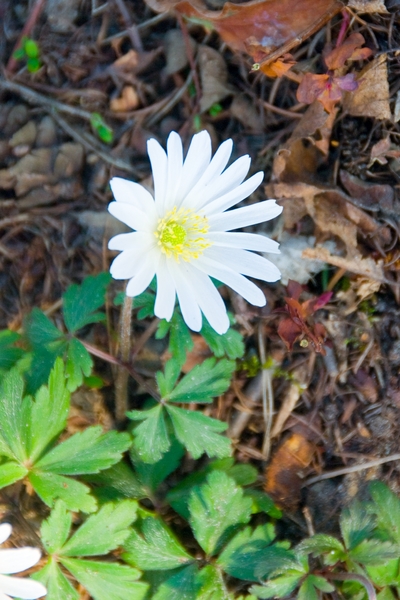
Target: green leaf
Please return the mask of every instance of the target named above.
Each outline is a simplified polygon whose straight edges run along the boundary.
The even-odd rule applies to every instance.
[[[203,326],[200,333],[206,341],[214,355],[218,358],[225,356],[233,360],[243,357],[245,349],[242,335],[237,331],[231,328],[224,334],[222,335],[217,334],[213,328],[209,324],[205,318],[203,321]]]
[[[34,395],[42,385],[46,384],[48,380],[54,364],[57,358],[63,355],[67,347],[67,342],[61,338],[58,342],[54,342],[47,346],[37,347],[34,348],[32,354],[32,358],[26,374],[25,373],[26,385],[26,393]]]
[[[162,398],[167,398],[169,394],[174,387],[179,376],[181,371],[181,365],[175,358],[171,358],[165,365],[164,372],[157,372],[156,377],[157,384]]]
[[[399,544],[400,544],[400,500],[386,485],[381,482],[376,481],[371,483],[369,488],[374,504],[374,511],[376,512],[378,519],[378,525],[386,531],[392,540]]]
[[[340,528],[345,545],[348,550],[352,549],[369,536],[369,535],[373,530],[375,525],[373,516],[365,510],[365,505],[356,502],[346,508],[342,511],[340,518]]]
[[[106,289],[111,280],[111,276],[107,271],[94,276],[88,276],[81,285],[70,285],[63,296],[63,313],[66,326],[69,332],[75,332],[86,325],[98,322],[104,320],[105,316],[103,312],[96,312],[98,308],[104,305]]]
[[[69,342],[67,350],[66,373],[68,379],[67,383],[68,389],[72,392],[82,385],[85,376],[88,377],[91,373],[93,365],[92,359],[89,353],[80,341],[74,338]]]
[[[166,409],[171,419],[175,434],[177,438],[186,448],[195,459],[199,458],[203,453],[207,453],[208,456],[222,458],[231,455],[231,443],[228,438],[220,436],[219,433],[226,430],[227,424],[215,419],[208,417],[197,411],[191,411],[172,406],[166,405]]]
[[[34,578],[44,584],[47,588],[46,600],[79,600],[80,596],[62,572],[54,559],[50,559],[49,563],[41,570],[34,574]]]
[[[311,554],[316,557],[325,553],[329,553],[329,564],[334,564],[338,561],[343,561],[346,557],[346,552],[341,542],[332,536],[324,534],[317,534],[312,537],[304,540],[298,545],[296,551],[304,555]]]
[[[8,486],[24,478],[28,472],[28,469],[22,465],[13,461],[11,461],[1,464],[0,465],[0,489]]]
[[[193,488],[189,501],[190,521],[196,539],[207,555],[211,556],[219,551],[230,537],[240,525],[248,522],[251,515],[251,500],[243,497],[243,490],[235,485],[234,481],[221,471],[216,471],[207,476],[207,484]]]
[[[247,527],[237,533],[229,542],[225,547],[219,557],[217,563],[225,572],[234,577],[242,580],[257,581],[261,572],[263,577],[272,573],[289,562],[292,567],[294,555],[286,550],[275,545],[271,546],[276,536],[275,529],[272,524],[265,524],[257,527],[254,531],[249,527]]]
[[[151,600],[196,600],[199,584],[196,579],[197,569],[197,564],[192,564],[180,570],[165,581],[160,585],[157,591]]]
[[[366,569],[368,576],[372,581],[376,585],[380,587],[388,585],[398,585],[400,580],[399,576],[400,574],[400,560],[397,558],[390,560],[386,561],[383,565],[368,565]]]
[[[213,398],[224,393],[229,388],[232,376],[235,369],[235,362],[224,359],[217,362],[214,358],[209,358],[193,368],[165,398],[171,402],[199,402],[204,403],[211,402]]]
[[[7,447],[9,450],[6,455],[10,457],[15,457],[18,462],[23,462],[28,458],[23,437],[25,428],[25,424],[22,418],[22,407],[23,381],[20,375],[15,369],[6,374],[0,392],[0,435],[2,439],[2,448]]]
[[[201,586],[199,592],[197,593],[196,600],[233,600],[233,596],[228,593],[221,572],[213,565],[207,565],[197,574],[197,583]]]
[[[391,588],[386,588],[380,592],[377,596],[377,600],[396,600],[396,598],[390,589]]]
[[[27,338],[33,347],[42,347],[42,346],[58,340],[63,337],[63,334],[42,311],[34,307],[30,314],[24,319],[24,331]]]
[[[19,340],[21,336],[15,332],[9,330],[0,331],[0,369],[9,369],[21,358],[24,353],[24,351],[20,348],[15,347],[14,344]]]
[[[298,574],[286,574],[265,583],[264,586],[255,585],[250,588],[250,592],[254,594],[259,598],[263,599],[276,598],[282,598],[289,595],[297,588],[301,581],[303,576]]]
[[[67,511],[65,503],[60,500],[55,503],[54,509],[51,512],[47,520],[43,520],[41,527],[41,536],[42,542],[48,554],[60,553],[62,547],[68,538],[72,522],[72,517],[71,512]]]
[[[153,408],[145,411],[131,411],[127,413],[128,418],[135,420],[142,420],[143,422],[134,429],[134,437],[133,446],[136,454],[143,462],[154,463],[160,460],[165,452],[167,452],[171,444],[166,425],[163,406],[160,403]]]
[[[181,367],[185,363],[187,352],[190,352],[193,348],[193,341],[190,332],[179,311],[175,310],[170,322],[164,320],[160,321],[156,336],[157,339],[163,339],[169,330],[169,344],[168,349],[172,356],[178,363]]]
[[[245,496],[252,498],[252,513],[255,514],[260,512],[264,512],[268,514],[274,518],[282,518],[282,513],[276,506],[271,498],[265,493],[260,490],[252,488],[245,490]]]
[[[311,578],[312,577],[307,577],[302,584],[299,589],[297,600],[318,600],[318,594],[316,589]]]
[[[101,426],[92,426],[81,432],[75,434],[54,448],[35,464],[36,468],[57,474],[70,475],[96,473],[111,466],[120,460],[123,454],[131,445],[131,439],[128,433],[119,433],[115,431],[111,431],[104,433]]]
[[[121,546],[130,534],[129,527],[136,517],[137,506],[137,502],[133,500],[125,500],[115,504],[111,503],[105,505],[94,515],[90,516],[64,545],[61,551],[63,556],[98,556],[106,554]]]
[[[98,136],[103,142],[108,144],[112,143],[114,137],[113,130],[107,125],[102,117],[99,113],[92,113],[91,118],[91,124]]]
[[[27,68],[28,72],[33,73],[39,70],[41,65],[41,63],[39,59],[37,58],[28,58],[27,61]]]
[[[70,395],[65,386],[64,366],[61,359],[57,359],[49,378],[48,387],[44,387],[40,388],[36,395],[35,402],[29,400],[29,412],[25,424],[25,429],[30,460],[33,464],[50,443],[62,432],[65,427],[70,405]]]
[[[96,501],[90,494],[90,489],[85,485],[73,479],[64,477],[56,474],[37,471],[34,471],[29,474],[29,480],[32,486],[44,503],[51,507],[57,499],[63,500],[69,510],[76,512],[81,511],[87,513],[94,512],[97,507]]]
[[[37,58],[39,55],[39,48],[37,43],[32,39],[28,38],[29,39],[26,39],[24,44],[24,48],[26,55],[30,58]]]
[[[97,474],[91,474],[83,477],[84,480],[90,483],[94,483],[97,487],[92,491],[97,497],[101,496],[105,501],[116,500],[124,498],[142,498],[146,497],[146,493],[141,483],[138,478],[132,470],[129,465],[121,461],[108,469],[104,470]]]
[[[374,539],[363,540],[363,541],[349,552],[349,557],[353,560],[364,565],[369,565],[373,566],[375,565],[384,564],[391,559],[399,558],[400,554],[400,550],[398,546],[396,546],[390,542],[384,542]]]
[[[94,600],[126,600],[129,598],[136,600],[143,600],[147,594],[148,584],[136,580],[140,577],[140,573],[135,569],[126,565],[105,562],[84,560],[61,557],[61,562],[88,591]]]
[[[126,552],[123,555],[123,559],[127,562],[143,570],[166,570],[180,567],[194,560],[181,545],[166,525],[156,518],[145,518],[141,525],[142,536],[135,530],[132,531],[130,536],[124,546]]]
[[[143,486],[148,492],[150,496],[154,494],[159,486],[171,473],[177,469],[184,454],[184,448],[177,440],[173,440],[170,449],[164,454],[162,458],[153,464],[145,463],[138,459],[133,450],[131,452],[131,459],[133,463]]]

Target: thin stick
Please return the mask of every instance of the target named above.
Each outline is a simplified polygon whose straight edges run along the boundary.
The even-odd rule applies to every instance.
[[[332,471],[316,476],[310,478],[305,481],[303,485],[306,486],[311,485],[317,482],[331,478],[352,473],[371,468],[393,461],[400,460],[400,452],[386,457],[373,460],[368,462],[355,465],[348,467],[336,469]]]
[[[128,408],[128,378],[129,374],[127,369],[123,365],[128,364],[130,355],[131,343],[131,331],[132,309],[132,298],[125,295],[121,316],[120,325],[120,358],[123,366],[117,366],[117,374],[115,386],[115,390],[116,418],[117,422],[123,422]]]
[[[271,443],[271,433],[274,405],[274,401],[272,385],[272,374],[273,370],[269,368],[265,368],[266,358],[265,346],[262,326],[260,323],[258,331],[258,342],[260,357],[262,368],[262,384],[263,382],[262,390],[263,410],[265,426],[264,441],[263,439],[262,453],[264,460],[268,460]]]
[[[357,581],[364,586],[367,592],[369,600],[377,600],[376,592],[371,582],[367,578],[362,575],[354,573],[324,573],[323,576],[328,579],[335,580],[345,581],[350,580]]]

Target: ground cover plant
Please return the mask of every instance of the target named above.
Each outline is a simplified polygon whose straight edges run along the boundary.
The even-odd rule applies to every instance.
[[[400,597],[399,396],[399,172],[398,9],[397,2],[253,0],[244,2],[164,0],[59,3],[54,0],[2,4],[0,52],[0,458],[0,598],[39,598],[71,600],[253,600],[267,598],[393,600]]]

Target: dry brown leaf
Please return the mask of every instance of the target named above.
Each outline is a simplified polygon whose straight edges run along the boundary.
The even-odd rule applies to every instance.
[[[188,60],[187,49],[184,37],[180,29],[171,29],[166,32],[163,42],[166,62],[165,73],[169,75],[176,73],[188,65]],[[188,39],[193,55],[195,52],[197,43],[188,35]]]
[[[292,383],[286,393],[279,411],[275,419],[271,433],[271,438],[277,437],[281,432],[287,419],[293,411],[301,395],[301,389],[299,383]]]
[[[351,93],[346,93],[343,103],[343,107],[345,111],[354,116],[372,117],[382,120],[391,118],[391,114],[389,102],[389,90],[387,64],[387,54],[382,54],[376,58],[361,71],[357,78],[359,85],[358,89]]]
[[[234,92],[227,84],[228,74],[226,63],[222,55],[216,50],[208,46],[201,45],[198,50],[198,56],[202,93],[200,104],[200,112],[205,112],[214,104],[222,100]]]
[[[349,0],[348,6],[353,9],[360,13],[389,13],[385,5],[384,0]]]
[[[388,164],[387,158],[400,158],[400,147],[395,145],[391,144],[390,137],[386,137],[381,140],[372,146],[371,150],[369,166],[373,165],[376,161],[377,162],[382,165]]]
[[[271,461],[266,470],[265,475],[265,482],[264,489],[273,499],[279,506],[288,510],[294,510],[299,502],[302,482],[302,472],[306,472],[312,461],[316,450],[315,445],[300,434],[296,433],[287,438],[274,454]]]
[[[131,86],[125,86],[122,90],[121,97],[110,100],[110,109],[114,112],[127,112],[135,109],[140,105],[140,100],[138,95],[135,89]]]
[[[305,257],[319,260],[346,270],[353,273],[362,275],[380,282],[385,282],[385,278],[383,268],[383,264],[381,260],[376,262],[371,257],[364,258],[359,254],[351,256],[343,257],[332,255],[327,249],[320,247],[303,250],[303,256]]]
[[[248,130],[259,132],[262,129],[262,120],[254,102],[248,97],[242,94],[234,94],[232,102],[230,106],[230,114],[240,122]]]

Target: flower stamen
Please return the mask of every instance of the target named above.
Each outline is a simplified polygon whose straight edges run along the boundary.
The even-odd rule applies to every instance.
[[[155,233],[161,250],[168,258],[173,257],[178,263],[181,259],[187,262],[198,258],[211,243],[207,240],[206,235],[209,229],[208,221],[206,217],[196,214],[191,209],[179,208],[175,207],[162,218],[159,219]]]

